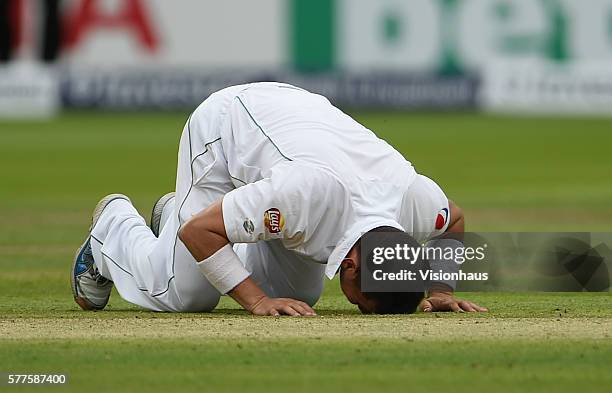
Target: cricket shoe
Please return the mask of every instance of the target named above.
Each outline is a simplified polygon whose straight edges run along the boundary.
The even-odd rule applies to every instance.
[[[76,253],[71,275],[71,286],[75,302],[84,310],[100,310],[104,308],[108,302],[113,286],[113,282],[100,274],[95,264],[91,247],[91,232],[106,207],[113,201],[120,199],[126,200],[131,203],[127,196],[119,194],[112,194],[103,198],[95,207],[92,217],[92,223],[89,229],[89,233],[86,239]]]
[[[157,200],[153,207],[151,215],[150,223],[150,227],[153,233],[158,238],[173,209],[169,208],[173,206],[171,204],[174,200],[175,196],[175,192],[171,192],[164,195]]]

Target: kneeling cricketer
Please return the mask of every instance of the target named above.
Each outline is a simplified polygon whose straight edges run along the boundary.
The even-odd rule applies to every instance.
[[[341,288],[347,299],[365,313],[411,313],[419,307],[425,311],[487,311],[481,306],[455,298],[450,287],[441,283],[423,299],[423,293],[374,293],[361,290],[360,237],[371,231],[403,231],[421,243],[447,232],[463,232],[464,219],[461,210],[449,200],[435,182],[417,173],[411,163],[392,147],[369,130],[335,107],[324,97],[291,85],[279,83],[255,83],[226,88],[211,95],[189,116],[180,139],[176,191],[161,197],[154,206],[150,228],[125,195],[115,194],[103,198],[95,208],[90,233],[76,254],[71,277],[74,300],[85,310],[103,310],[115,285],[122,299],[150,310],[178,312],[204,312],[214,310],[222,295],[228,295],[254,315],[315,315],[313,307],[322,293],[325,276],[331,279],[339,272]]]

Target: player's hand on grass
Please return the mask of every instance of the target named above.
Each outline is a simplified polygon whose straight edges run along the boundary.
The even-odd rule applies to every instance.
[[[287,298],[270,298],[264,293],[250,277],[247,278],[227,293],[246,310],[250,312],[254,315],[267,316],[278,316],[282,315],[299,316],[312,316],[316,315],[313,309],[307,304],[298,300]]]
[[[250,309],[251,313],[255,315],[270,316],[278,316],[282,315],[297,316],[312,316],[316,315],[313,309],[306,303],[294,299],[286,298],[275,298],[263,297]]]
[[[455,298],[452,292],[431,292],[428,297],[421,302],[420,309],[425,312],[447,311],[460,312],[485,312],[489,310],[472,302]]]

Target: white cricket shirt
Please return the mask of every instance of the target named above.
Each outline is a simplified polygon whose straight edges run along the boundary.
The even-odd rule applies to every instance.
[[[414,216],[407,212],[404,201],[408,188],[417,176],[412,164],[392,147],[369,130],[335,107],[324,97],[290,85],[275,83],[258,83],[229,88],[218,93],[228,95],[227,111],[221,121],[220,135],[228,171],[236,188],[225,195],[223,202],[224,222],[229,240],[234,243],[247,243],[279,238],[286,248],[320,263],[327,263],[326,275],[332,279],[349,250],[364,233],[379,226],[390,226],[403,230],[414,229]]]

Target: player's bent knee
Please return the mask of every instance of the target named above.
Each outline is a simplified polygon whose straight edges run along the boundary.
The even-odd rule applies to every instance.
[[[320,297],[320,294],[316,295],[310,296],[308,296],[301,299],[300,300],[312,307],[317,303]]]
[[[290,297],[292,297],[296,299],[302,301],[312,307],[317,303],[322,293],[323,287],[314,287],[308,290],[304,290]]]
[[[220,300],[220,296],[213,297],[191,298],[187,300],[183,300],[179,312],[210,312],[215,309]]]
[[[217,290],[200,276],[196,276],[191,281],[182,279],[180,288],[177,292],[180,301],[179,312],[211,312],[217,305],[221,296]]]

